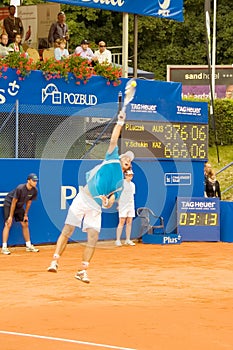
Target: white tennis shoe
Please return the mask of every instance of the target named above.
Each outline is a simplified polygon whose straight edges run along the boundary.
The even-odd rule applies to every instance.
[[[56,261],[52,261],[50,265],[47,270],[49,272],[51,272],[56,273],[58,270],[58,265]]]
[[[135,246],[135,243],[131,240],[126,240],[124,244],[130,246]]]
[[[90,279],[88,277],[87,271],[85,270],[81,270],[77,272],[75,276],[75,278],[85,283],[90,283]]]
[[[39,252],[39,249],[32,245],[28,247],[26,247],[26,251],[29,252]]]
[[[10,255],[11,254],[10,250],[6,247],[4,248],[2,248],[2,252],[1,250],[2,254],[6,255]]]

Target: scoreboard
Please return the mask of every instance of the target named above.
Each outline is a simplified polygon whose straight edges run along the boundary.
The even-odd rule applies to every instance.
[[[189,198],[181,197],[177,197],[177,233],[182,235],[183,239],[187,241],[220,241],[220,202],[219,198],[213,198],[193,197]]]
[[[126,121],[122,131],[121,144],[121,150],[124,154],[128,150],[132,150],[134,153],[136,158],[150,158],[154,157],[158,159],[184,159],[203,160],[207,159],[208,145],[208,125],[202,123],[174,122],[131,120],[133,121]]]

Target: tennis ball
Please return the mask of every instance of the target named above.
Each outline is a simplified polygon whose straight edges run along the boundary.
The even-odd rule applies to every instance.
[[[132,81],[131,85],[132,87],[136,87],[137,85],[136,81]]]

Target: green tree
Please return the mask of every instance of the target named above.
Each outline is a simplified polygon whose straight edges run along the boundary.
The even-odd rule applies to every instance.
[[[155,72],[155,79],[166,80],[166,73],[167,65],[178,65],[207,64],[206,51],[206,36],[204,6],[205,0],[184,0],[184,22],[182,23],[171,20],[149,17],[138,16],[138,68]],[[69,46],[71,53],[83,38],[91,40],[93,48],[100,40],[106,41],[108,46],[122,46],[122,13],[106,11],[76,6],[64,5],[60,5],[66,14],[71,36]],[[232,44],[233,30],[233,13],[232,0],[217,0],[217,19],[216,64],[229,64],[233,63],[233,48]],[[129,56],[133,58],[134,26],[134,16],[129,14]],[[23,5],[43,3],[43,0],[24,0]],[[9,1],[3,0],[2,5],[8,5]],[[211,4],[213,8],[213,0]]]

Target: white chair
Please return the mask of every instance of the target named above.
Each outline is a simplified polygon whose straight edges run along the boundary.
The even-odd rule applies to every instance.
[[[43,61],[47,60],[51,58],[52,58],[56,57],[54,55],[54,48],[47,48],[49,49],[44,49],[42,56],[43,57]]]
[[[39,61],[40,61],[40,57],[39,53],[36,49],[32,48],[28,48],[26,51],[29,57],[33,59],[33,63],[34,61],[35,63]]]

